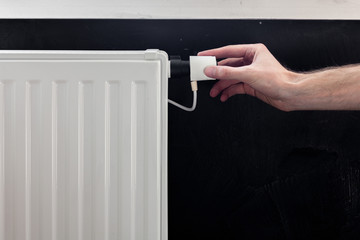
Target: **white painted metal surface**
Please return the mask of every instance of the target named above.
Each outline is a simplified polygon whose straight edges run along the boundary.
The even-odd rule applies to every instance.
[[[117,51],[0,51],[0,240],[167,240],[167,94],[168,62],[166,53],[157,50],[124,52]]]
[[[359,19],[360,1],[356,0],[255,0],[184,0],[180,1],[176,0],[63,0],[59,1],[53,0],[0,0],[0,18],[124,18],[137,19],[141,18],[150,19],[154,18],[167,19],[200,19],[204,18],[217,19],[322,19]],[[215,28],[213,34],[217,34]]]

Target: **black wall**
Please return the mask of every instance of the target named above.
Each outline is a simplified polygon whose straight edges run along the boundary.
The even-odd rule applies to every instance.
[[[169,239],[360,239],[360,112],[340,111],[336,112],[324,111],[291,112],[287,113],[279,111],[249,96],[236,96],[224,103],[209,97],[209,90],[214,82],[201,82],[199,86],[198,109],[191,114],[169,105]],[[0,20],[0,49],[72,49],[139,50],[154,48],[165,50],[169,55],[181,55],[183,59],[202,50],[230,44],[263,42],[285,67],[298,71],[306,71],[324,67],[360,62],[360,21],[231,20]],[[192,94],[186,80],[170,80],[169,97],[190,106],[192,99]]]

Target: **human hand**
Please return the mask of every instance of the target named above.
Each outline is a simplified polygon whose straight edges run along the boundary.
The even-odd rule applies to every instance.
[[[237,94],[247,94],[256,97],[265,102],[281,110],[286,111],[292,110],[292,105],[293,85],[296,81],[298,74],[290,71],[282,66],[263,44],[251,44],[247,45],[233,45],[205,51],[197,53],[200,56],[216,56],[216,58],[226,58],[219,62],[217,66],[207,67],[204,72],[207,76],[219,79],[214,85],[210,92],[211,97],[215,97],[221,92],[220,100],[224,103],[228,98]]]

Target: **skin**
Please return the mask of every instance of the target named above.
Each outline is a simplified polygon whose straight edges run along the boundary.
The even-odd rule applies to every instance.
[[[293,72],[283,67],[263,44],[250,44],[248,45],[233,45],[205,51],[197,53],[200,56],[215,56],[218,58],[225,58],[216,66],[208,67],[203,71],[207,76],[219,79],[214,85],[210,92],[210,96],[213,97],[220,95],[220,99],[223,103],[229,98],[238,94],[247,94],[255,97],[283,111],[308,110],[360,110],[360,65],[351,65],[335,68],[329,68],[307,73],[299,73]]]

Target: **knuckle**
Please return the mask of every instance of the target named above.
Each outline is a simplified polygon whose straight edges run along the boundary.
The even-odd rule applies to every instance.
[[[256,46],[261,49],[266,49],[266,46],[262,43],[257,43]]]

